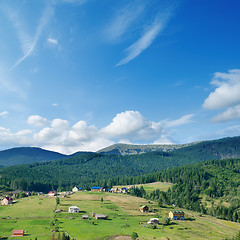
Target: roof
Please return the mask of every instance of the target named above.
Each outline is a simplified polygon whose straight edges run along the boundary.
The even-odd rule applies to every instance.
[[[169,211],[172,212],[174,214],[184,214],[184,212],[180,210],[176,211]]]
[[[70,206],[72,207],[70,207],[68,208],[80,209],[76,206]]]
[[[10,197],[5,197],[5,199],[9,200],[7,201],[11,200],[9,201],[14,200]]]
[[[101,214],[97,214],[96,213],[95,218],[106,218],[107,216],[108,215]]]
[[[54,191],[49,191],[49,193],[57,193]]]
[[[100,189],[102,188],[98,186],[95,186],[91,187],[91,189]]]
[[[139,208],[146,208],[147,207],[148,209],[148,206],[146,205],[144,205]]]
[[[13,234],[24,234],[24,230],[13,230]]]

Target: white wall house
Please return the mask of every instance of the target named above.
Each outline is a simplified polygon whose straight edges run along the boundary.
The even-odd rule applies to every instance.
[[[69,208],[69,213],[78,213],[79,212],[79,208],[76,206],[72,206],[70,207]]]

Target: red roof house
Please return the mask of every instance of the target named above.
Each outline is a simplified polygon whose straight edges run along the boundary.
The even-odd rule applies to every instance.
[[[23,236],[24,234],[24,230],[13,230],[13,236]]]

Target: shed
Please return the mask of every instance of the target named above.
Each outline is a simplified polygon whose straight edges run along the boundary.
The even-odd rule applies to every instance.
[[[184,220],[185,219],[184,212],[182,211],[170,211],[169,214],[169,218],[172,220]]]
[[[159,219],[157,218],[150,218],[148,222],[148,224],[159,224]]]
[[[72,206],[70,207],[69,208],[69,213],[78,213],[79,212],[79,208],[76,206]]]
[[[97,219],[106,219],[107,217],[107,215],[101,214],[96,214],[95,217]]]
[[[24,230],[13,230],[13,236],[23,236],[24,234]]]
[[[89,216],[87,215],[82,215],[82,219],[89,219]]]
[[[143,212],[149,212],[149,207],[146,205],[144,205],[140,207],[140,211]]]

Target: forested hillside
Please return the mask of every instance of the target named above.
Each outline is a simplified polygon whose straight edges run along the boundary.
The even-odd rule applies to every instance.
[[[0,166],[11,166],[21,164],[36,162],[47,161],[55,160],[65,158],[68,156],[56,152],[45,150],[40,148],[32,147],[20,147],[18,148],[14,148],[6,150],[0,151]]]
[[[163,192],[158,190],[154,191],[149,195],[147,196],[143,188],[136,188],[131,191],[132,195],[139,196],[158,201],[160,205],[165,204],[173,204],[177,206],[200,212],[203,214],[208,214],[220,218],[233,221],[240,221],[240,159],[229,159],[227,160],[215,160],[186,166],[178,167],[135,178],[121,179],[117,179],[118,184],[139,183],[143,183],[159,181],[165,181],[174,183],[173,187],[166,192]]]
[[[47,191],[50,189],[69,189],[74,185],[80,185],[83,187],[88,187],[92,184],[104,180],[104,185],[111,186],[112,178],[131,177],[138,176],[159,171],[163,169],[190,164],[206,160],[220,159],[223,157],[236,157],[240,155],[240,137],[204,142],[169,152],[151,152],[143,154],[129,155],[124,156],[118,155],[101,154],[93,153],[77,153],[64,159],[54,161],[34,163],[9,167],[0,169],[0,174],[2,178],[14,188],[19,188],[25,190]]]

